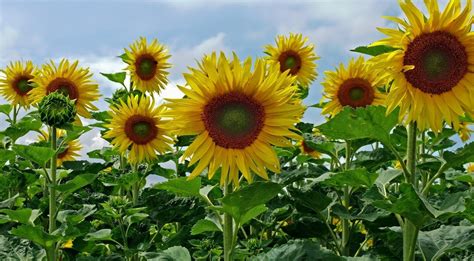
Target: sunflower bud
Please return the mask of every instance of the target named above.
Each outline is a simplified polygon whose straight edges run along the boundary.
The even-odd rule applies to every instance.
[[[106,101],[110,104],[115,106],[120,105],[121,101],[127,103],[128,99],[132,96],[136,96],[140,97],[144,94],[141,91],[137,90],[133,90],[131,93],[127,90],[122,88],[115,91],[111,99],[106,99]]]
[[[74,102],[67,97],[62,94],[58,92],[52,92],[41,100],[39,104],[39,110],[41,121],[46,124],[50,126],[60,127],[65,125],[74,121],[77,111]]]

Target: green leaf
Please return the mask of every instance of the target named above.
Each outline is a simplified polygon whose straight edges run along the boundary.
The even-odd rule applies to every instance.
[[[196,222],[191,229],[191,235],[195,235],[205,233],[203,232],[208,232],[221,231],[221,230],[218,225],[213,222],[213,221],[206,219],[201,219]]]
[[[431,205],[425,197],[418,193],[419,198],[421,199],[425,206],[428,211],[436,218],[446,215],[450,216],[453,214],[462,212],[466,210],[466,203],[465,199],[470,197],[469,192],[457,192],[459,193],[447,194],[446,196],[439,206],[435,207]]]
[[[241,222],[243,216],[249,211],[255,207],[264,204],[270,200],[274,197],[280,192],[282,188],[279,184],[270,182],[255,182],[251,184],[225,196],[222,200],[223,210],[231,215],[235,219],[237,223]]]
[[[384,143],[385,144],[390,144],[390,138],[389,134],[398,122],[398,110],[395,110],[386,116],[386,108],[382,106],[368,106],[354,109],[349,107],[347,107],[342,111],[325,123],[317,127],[323,134],[332,139],[353,140],[367,138],[375,139]]]
[[[474,142],[465,145],[464,147],[457,150],[456,153],[449,151],[444,152],[443,155],[444,160],[447,162],[447,167],[460,167],[464,164],[470,162],[474,162]]]
[[[39,209],[35,209],[33,210],[28,208],[21,208],[23,209],[12,210],[8,209],[4,209],[0,210],[0,212],[7,214],[10,220],[24,224],[29,224],[34,226],[34,222],[39,215],[41,214]]]
[[[112,238],[112,233],[111,229],[102,229],[95,232],[88,233],[84,238],[85,241],[100,241],[111,240]]]
[[[109,113],[110,112],[104,111],[100,111],[102,112],[92,112],[91,114],[93,119],[97,121],[104,122],[110,122],[108,121],[112,118]]]
[[[381,170],[376,180],[375,179],[375,184],[381,189],[389,185],[392,180],[395,179],[403,174],[402,170],[394,169],[389,169],[385,170]]]
[[[314,182],[318,183],[322,182],[322,183],[330,186],[339,187],[347,186],[358,187],[371,187],[374,183],[378,176],[378,173],[370,173],[365,169],[352,169],[354,170],[349,170],[336,173],[328,172],[324,174],[319,177],[314,179]]]
[[[4,114],[8,116],[9,116],[9,115],[12,110],[12,106],[9,104],[4,104],[0,105],[0,113]]]
[[[446,226],[442,225],[440,228],[430,231],[420,231],[418,239],[419,244],[424,255],[427,260],[439,260],[443,255],[457,251],[461,251],[465,250],[474,245],[474,226]]]
[[[241,218],[240,219],[239,225],[241,226],[245,224],[254,218],[255,218],[266,211],[267,211],[268,208],[264,205],[262,204],[263,205],[259,205],[245,212]]]
[[[173,246],[163,251],[163,253],[173,260],[174,261],[192,261],[191,256],[188,250],[185,248],[181,246]],[[166,260],[171,260],[169,259],[164,259]],[[164,260],[163,259],[159,259],[162,260]]]
[[[309,185],[301,187],[294,188],[290,186],[287,188],[289,192],[296,202],[296,203],[300,204],[305,207],[310,209],[316,213],[318,213],[322,211],[328,207],[332,201],[332,199],[326,196],[326,194],[317,189],[317,186]]]
[[[124,81],[125,81],[126,76],[126,72],[121,72],[117,73],[109,73],[111,74],[105,73],[100,73],[104,76],[109,80],[113,82],[119,83],[125,87]]]
[[[145,213],[134,213],[134,214],[126,216],[126,221],[128,225],[139,222],[147,218],[149,215]]]
[[[288,243],[272,248],[269,252],[258,255],[249,259],[252,261],[271,261],[275,260],[282,261],[307,260],[318,261],[341,261],[346,260],[342,257],[339,257],[331,251],[321,246],[317,243],[310,240],[301,240],[299,239],[295,240],[290,240]]]
[[[360,53],[369,55],[373,56],[377,56],[382,54],[392,52],[399,49],[389,46],[383,45],[377,45],[373,46],[360,46],[353,49],[349,51]]]
[[[200,196],[199,192],[201,185],[201,178],[198,177],[189,181],[187,177],[180,177],[180,178],[169,180],[165,182],[157,184],[153,187],[156,189],[164,190],[183,196],[191,196],[189,197],[195,196],[199,197]]]
[[[20,145],[16,144],[15,146],[14,144],[13,150],[20,156],[24,158],[40,165],[41,166],[45,166],[48,161],[52,158],[55,153],[55,151],[50,148],[46,147],[41,147],[29,145],[28,146],[24,145]]]
[[[42,125],[42,122],[38,119],[32,116],[28,115],[24,117],[14,125],[12,125],[5,129],[2,133],[3,134],[9,137],[15,142],[18,138],[22,137],[31,131],[36,131],[40,129]]]
[[[71,180],[63,184],[55,186],[57,190],[63,193],[63,195],[68,195],[81,188],[91,183],[97,178],[97,174],[82,174],[75,177]]]
[[[49,248],[49,247],[53,246],[54,243],[59,241],[60,237],[56,235],[51,235],[42,230],[43,229],[38,226],[26,225],[22,225],[12,229],[10,232],[13,235],[26,239],[30,240],[39,245],[45,248]]]
[[[348,212],[346,208],[341,205],[337,204],[332,207],[332,212],[341,218],[352,220],[366,220],[370,222],[374,222],[376,220],[381,217],[385,217],[391,215],[391,213],[384,210],[378,209],[368,206],[358,213],[352,213]]]
[[[3,167],[8,161],[12,162],[15,158],[15,152],[11,151],[12,150],[0,149],[0,167]]]

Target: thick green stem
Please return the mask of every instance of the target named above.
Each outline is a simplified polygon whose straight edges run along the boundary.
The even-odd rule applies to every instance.
[[[409,172],[407,183],[412,184],[415,189],[417,189],[416,168],[416,155],[417,151],[416,138],[416,123],[411,123],[408,127],[407,153],[407,168]],[[403,228],[403,261],[413,261],[415,258],[415,251],[419,229],[410,221],[410,220],[406,219]]]
[[[348,256],[350,253],[348,245],[350,234],[350,223],[348,219],[343,218],[342,221],[342,247],[341,247],[343,255]],[[345,170],[349,170],[350,168],[351,152],[351,145],[350,141],[346,141],[346,155]],[[350,188],[347,186],[345,186],[343,192],[343,205],[349,212],[349,207],[350,203],[349,202],[350,198],[349,191]]]
[[[57,212],[56,203],[56,191],[55,187],[57,184],[56,176],[57,160],[57,151],[56,153],[57,145],[57,138],[56,127],[52,126],[51,129],[51,135],[50,133],[51,141],[51,147],[53,151],[55,151],[50,163],[50,179],[51,183],[49,189],[49,233],[52,234],[56,229],[56,210]],[[54,243],[53,246],[48,249],[49,255],[48,254],[49,260],[54,261],[56,260],[56,246]]]
[[[138,205],[139,192],[140,186],[140,181],[142,180],[137,180],[132,186],[132,201],[134,206]],[[133,166],[132,164],[132,169],[133,173],[136,173],[138,171],[138,167],[135,163]]]
[[[231,257],[233,242],[232,244],[233,230],[233,220],[231,215],[227,213],[224,213],[224,261],[228,261],[232,260]],[[230,184],[226,181],[224,185],[224,196],[228,195],[231,191],[231,184]]]

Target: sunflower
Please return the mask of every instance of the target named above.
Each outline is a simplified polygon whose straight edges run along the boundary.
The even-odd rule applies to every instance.
[[[58,91],[64,94],[67,94],[70,99],[75,101],[77,112],[81,117],[91,118],[90,110],[94,111],[99,109],[91,103],[97,101],[100,96],[97,84],[91,81],[92,73],[90,73],[88,68],[78,68],[78,60],[71,64],[67,59],[62,59],[57,67],[53,60],[50,63],[42,65],[41,76],[34,79],[38,86],[31,90],[31,97],[34,102],[38,103],[47,95],[52,92]]]
[[[309,146],[305,140],[301,140],[303,141],[299,142],[299,145],[301,153],[308,155],[316,159],[318,159],[321,157],[321,153],[314,149]]]
[[[72,161],[81,155],[78,152],[82,149],[82,145],[80,144],[78,140],[72,140],[63,145],[63,146],[60,150],[57,156],[57,166],[61,166],[64,161]],[[60,141],[66,137],[66,133],[64,130],[60,129],[56,129],[56,136],[58,140],[59,141]],[[42,130],[41,131],[41,135],[38,136],[38,140],[41,141],[45,141],[50,142],[49,139],[49,135],[46,131]]]
[[[464,122],[460,122],[460,128],[459,126],[458,134],[460,138],[463,142],[465,142],[469,140],[473,131],[469,128],[469,124],[471,123]]]
[[[193,178],[199,175],[208,167],[208,178],[212,178],[219,167],[221,167],[221,185],[231,180],[235,185],[239,185],[239,170],[248,182],[252,181],[251,171],[263,178],[268,179],[266,168],[276,173],[280,172],[280,164],[272,145],[283,146],[291,146],[291,142],[285,137],[299,139],[301,137],[291,130],[296,130],[293,125],[299,121],[304,109],[300,101],[295,101],[292,97],[297,88],[293,86],[295,76],[290,76],[287,72],[281,73],[276,65],[268,67],[262,58],[257,60],[251,72],[252,62],[250,58],[241,63],[235,53],[232,61],[227,59],[222,52],[219,58],[217,58],[215,53],[203,59],[199,65],[200,70],[191,68],[191,73],[184,74],[188,87],[178,86],[187,97],[180,99],[169,99],[167,115],[173,119],[173,124],[178,130],[177,135],[198,135],[185,152],[183,158],[191,157],[189,165],[196,165],[189,178]]]
[[[372,45],[389,45],[398,49],[393,52],[378,56],[374,60],[379,67],[389,72],[394,81],[387,98],[388,113],[400,105],[400,121],[409,122],[416,121],[420,130],[430,128],[436,132],[442,130],[443,121],[453,126],[457,130],[460,126],[458,118],[466,113],[474,114],[474,34],[470,31],[473,18],[471,13],[472,1],[468,0],[465,8],[461,9],[460,0],[450,0],[443,12],[440,11],[436,0],[425,0],[429,16],[424,15],[412,2],[408,1],[400,1],[400,5],[407,17],[408,21],[395,17],[387,18],[399,24],[400,29],[393,29],[381,28],[380,31],[389,37],[376,42]]]
[[[125,60],[129,64],[127,68],[131,75],[131,80],[138,89],[143,92],[152,92],[154,91],[158,93],[164,88],[168,82],[167,75],[170,73],[166,70],[172,66],[167,62],[170,57],[165,46],[161,44],[155,38],[148,46],[146,38],[142,37],[130,46],[131,50],[125,49],[125,53],[127,57]]]
[[[359,57],[357,60],[351,59],[348,65],[347,70],[342,63],[335,71],[329,71],[325,72],[325,81],[321,83],[324,87],[323,99],[328,99],[329,101],[324,107],[322,111],[323,114],[329,114],[333,116],[340,112],[344,106],[349,106],[353,108],[369,106],[370,105],[383,105],[386,95],[377,88],[383,86],[386,82],[386,77],[381,73],[376,72],[371,64],[366,62],[363,57]]]
[[[272,64],[278,64],[281,72],[289,71],[289,74],[296,76],[299,83],[304,86],[308,86],[315,80],[317,76],[315,60],[320,58],[314,53],[314,46],[311,44],[306,44],[308,38],[303,38],[302,34],[292,34],[291,32],[289,38],[282,35],[277,36],[276,42],[276,46],[268,45],[267,44],[265,52],[270,56],[266,59]]]
[[[138,164],[145,161],[149,161],[157,157],[156,152],[162,153],[170,149],[169,145],[172,141],[168,134],[168,130],[164,128],[166,120],[162,119],[161,115],[164,109],[164,106],[155,107],[154,103],[148,96],[134,96],[127,99],[127,103],[120,99],[120,103],[110,107],[112,111],[108,112],[112,118],[109,124],[105,125],[110,129],[105,133],[104,138],[112,139],[111,143],[116,148],[124,155],[129,149],[128,160],[131,164]]]
[[[466,169],[467,172],[470,173],[474,173],[474,163],[469,163]]]
[[[5,70],[0,70],[0,72],[4,73],[6,77],[4,78],[0,78],[0,92],[4,98],[12,103],[12,105],[19,105],[23,107],[28,108],[31,102],[29,95],[29,93],[32,89],[31,85],[32,81],[37,75],[37,71],[38,71],[31,61],[27,61],[23,63],[19,61],[15,61],[17,62],[12,62],[7,66]]]

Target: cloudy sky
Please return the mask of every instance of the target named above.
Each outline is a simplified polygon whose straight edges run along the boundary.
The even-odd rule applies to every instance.
[[[271,1],[267,0],[243,1],[143,1],[109,0],[95,1],[66,0],[44,1],[0,0],[0,67],[4,68],[10,60],[30,60],[39,65],[51,59],[57,61],[61,58],[79,59],[82,66],[90,67],[104,97],[109,97],[119,85],[107,81],[99,72],[117,72],[124,68],[124,64],[116,56],[123,53],[123,49],[141,36],[157,39],[169,47],[173,65],[170,76],[170,84],[164,92],[164,97],[176,97],[180,95],[176,88],[176,83],[182,83],[182,73],[186,71],[186,66],[196,66],[196,60],[201,58],[203,54],[215,51],[235,52],[242,58],[263,56],[263,49],[266,44],[272,44],[276,35],[292,32],[305,34],[316,47],[316,52],[321,58],[318,62],[319,79],[311,86],[310,94],[304,103],[311,104],[319,102],[321,95],[321,82],[324,71],[331,70],[341,62],[345,62],[358,55],[348,50],[361,45],[365,45],[381,38],[382,34],[377,31],[376,27],[393,27],[393,24],[384,20],[382,16],[402,16],[396,0],[351,0]],[[100,138],[96,130],[82,137],[85,152],[104,146],[106,142]],[[319,109],[309,108],[305,115],[305,121],[321,124],[322,120]],[[96,102],[100,109],[105,110],[107,105],[102,101]],[[419,7],[422,1],[415,1]],[[440,2],[444,6],[445,0]]]

